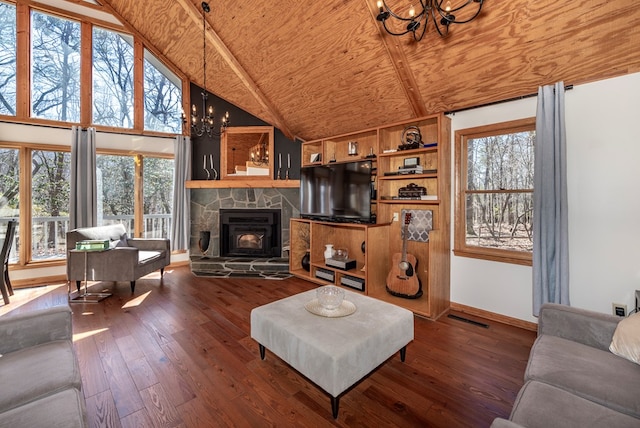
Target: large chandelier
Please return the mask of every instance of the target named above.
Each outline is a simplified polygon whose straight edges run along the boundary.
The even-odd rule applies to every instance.
[[[454,24],[462,24],[470,22],[480,14],[484,0],[452,0],[457,5],[452,7],[451,0],[419,0],[420,11],[411,4],[406,16],[402,16],[391,10],[384,0],[378,0],[377,5],[379,12],[377,19],[388,33],[395,36],[401,36],[411,32],[416,41],[420,41],[423,37],[431,20],[434,26],[441,37],[446,37],[449,32],[449,25]],[[396,19],[390,22],[390,18]]]
[[[205,14],[210,12],[210,8],[208,3],[202,1],[203,19],[203,91],[201,92],[202,100],[202,110],[200,115],[198,115],[196,104],[192,104],[191,119],[191,125],[192,133],[199,137],[206,134],[209,137],[222,135],[225,131],[229,124],[229,115],[228,110],[222,118],[222,123],[220,128],[217,132],[214,127],[214,109],[212,105],[207,106],[208,92],[207,94],[206,77],[206,25]]]

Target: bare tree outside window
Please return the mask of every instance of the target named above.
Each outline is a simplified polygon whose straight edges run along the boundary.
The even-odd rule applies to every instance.
[[[145,122],[144,129],[154,131],[172,133],[180,133],[182,126],[182,92],[180,79],[172,73],[145,49],[144,74],[144,103],[145,109],[144,120]]]
[[[37,260],[66,257],[66,234],[68,226],[69,212],[70,182],[70,168],[71,156],[69,152],[38,150],[32,150],[32,199],[32,221],[31,225],[32,259]]]
[[[135,175],[135,164],[133,156],[121,155],[112,155],[98,154],[96,158],[98,173],[98,198],[102,198],[98,202],[99,215],[98,224],[105,225],[123,223],[133,237],[134,227]]]
[[[173,205],[173,183],[174,161],[173,159],[150,157],[144,157],[143,179],[144,213],[145,224],[144,237],[151,238],[171,238],[171,216]]]
[[[80,122],[80,23],[33,11],[31,16],[32,76],[32,116],[40,118],[69,122]]]
[[[533,118],[522,121],[518,121],[472,129],[456,131],[458,180],[460,189],[456,202],[456,229],[455,254],[475,256],[489,255],[491,259],[517,259],[530,261],[532,247],[534,147],[535,141],[535,122]]]
[[[93,32],[93,124],[125,128],[134,128],[134,115],[133,101],[134,89],[134,53],[132,36],[94,27]]]
[[[0,115],[8,115],[15,116],[16,112],[16,29],[16,9],[15,5],[3,3],[0,2]]]

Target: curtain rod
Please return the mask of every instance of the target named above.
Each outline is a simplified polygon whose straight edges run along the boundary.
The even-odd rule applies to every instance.
[[[525,99],[533,97],[537,97],[538,93],[531,93],[533,94],[521,95],[523,96],[514,97],[506,99],[473,106],[445,112],[444,115],[454,115],[456,113],[473,109],[495,105],[503,103]],[[572,90],[574,85],[567,85],[564,87],[565,91]]]

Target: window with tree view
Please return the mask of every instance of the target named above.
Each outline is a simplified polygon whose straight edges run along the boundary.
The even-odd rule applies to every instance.
[[[19,150],[15,148],[0,148],[0,222],[3,226],[2,230],[6,227],[6,223],[12,219],[19,219],[20,211],[20,173]],[[13,263],[17,261],[17,254],[19,254],[19,240],[15,239],[10,255],[10,262]]]
[[[134,51],[133,46],[134,42],[132,36],[94,27],[93,36],[93,124],[125,128],[134,128],[134,109],[133,105],[134,83]]]
[[[70,181],[70,168],[71,156],[69,152],[46,150],[33,150],[31,159],[32,171],[32,184],[31,205],[32,213],[31,226],[32,260],[40,260],[62,258],[66,258],[66,233],[68,229],[69,213]]]
[[[457,169],[458,191],[456,202],[455,254],[530,265],[532,246],[534,147],[535,141],[535,118],[457,131],[456,165]]]
[[[16,113],[16,21],[16,6],[0,2],[0,115],[9,115],[14,116]]]
[[[145,110],[144,119],[144,129],[146,130],[171,133],[180,133],[182,126],[182,83],[180,79],[152,55],[149,51],[144,50],[144,106]]]
[[[80,114],[80,23],[38,12],[32,11],[31,39],[32,55],[31,66],[32,76],[32,117],[69,122],[79,122]]]

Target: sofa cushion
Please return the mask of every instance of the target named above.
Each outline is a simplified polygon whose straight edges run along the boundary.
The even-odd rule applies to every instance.
[[[69,388],[5,412],[0,413],[0,426],[5,427],[56,428],[75,428],[87,426],[84,398],[79,390],[73,388]],[[2,389],[6,389],[5,383]]]
[[[571,428],[599,428],[603,427],[614,428],[639,427],[640,420],[616,411],[563,390],[541,382],[529,381],[520,390],[515,402],[511,415],[510,420],[520,425],[530,428],[550,428],[554,427]]]
[[[0,411],[8,410],[39,398],[70,387],[81,390],[81,377],[71,342],[66,340],[60,340],[45,343],[6,354],[0,357],[0,378],[2,382],[2,388],[0,388]]]
[[[629,391],[640,391],[640,367],[632,362],[605,351],[555,336],[545,334],[537,338],[531,351],[528,365],[525,374],[525,380],[537,380],[560,388],[594,402],[635,417],[640,419],[640,395]]]
[[[164,258],[164,252],[158,251],[142,251],[142,250],[138,252],[138,263],[141,264],[149,263],[156,260],[163,258]]]
[[[627,318],[626,318],[619,322],[614,333],[612,341],[609,348],[612,353],[636,363],[636,364],[640,364],[640,313],[636,313]]]

